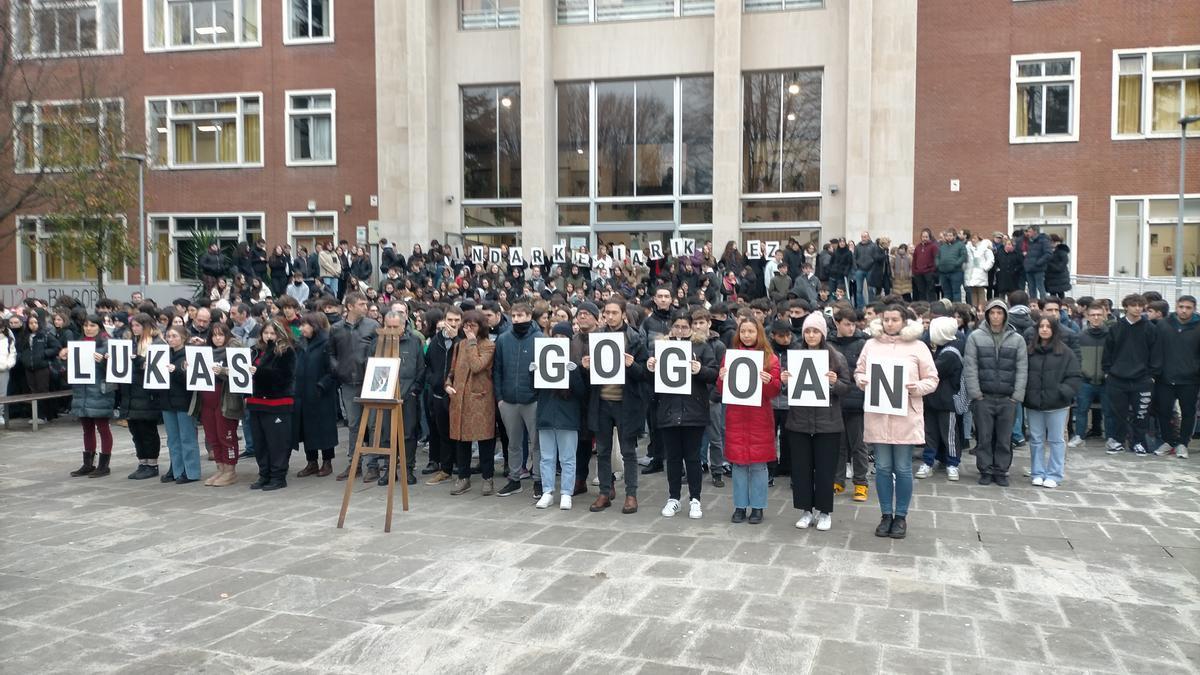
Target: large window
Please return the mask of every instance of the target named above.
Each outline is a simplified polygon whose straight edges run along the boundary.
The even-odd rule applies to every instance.
[[[18,238],[18,280],[23,283],[64,282],[94,282],[96,278],[96,269],[86,269],[82,260],[68,256],[62,253],[51,253],[43,248],[45,241],[53,235],[55,225],[52,218],[41,216],[22,216],[17,218]],[[114,277],[124,280],[124,267],[116,270],[106,270],[105,280]],[[117,219],[124,223],[126,219],[120,215]]]
[[[1148,135],[1179,136],[1179,118],[1200,114],[1200,46],[1144,50],[1118,50],[1114,52],[1113,138],[1140,138]],[[1193,125],[1188,131],[1189,135],[1200,135],[1200,125]]]
[[[166,98],[149,100],[147,120],[151,163],[160,168],[196,168],[257,167],[263,165],[262,153],[261,94],[232,94],[202,98]]]
[[[328,212],[293,212],[288,214],[288,241],[291,245],[294,255],[299,254],[301,246],[311,254],[327,243],[337,243],[338,214],[335,210]]]
[[[714,13],[715,0],[557,0],[557,18],[559,24],[573,24],[633,20],[657,19],[689,16],[710,15]]]
[[[744,0],[744,12],[757,12],[820,8],[823,6],[823,0]]]
[[[1078,140],[1078,107],[1077,99],[1080,57],[1078,52],[1069,53],[1016,56],[1012,57],[1012,114],[1010,118],[1010,143],[1070,141]]]
[[[122,52],[122,24],[119,0],[13,0],[11,22],[14,53],[19,57],[50,57],[113,54]]]
[[[61,170],[73,168],[98,166],[103,159],[111,159],[120,150],[123,138],[123,101],[119,99],[105,99],[96,101],[38,102],[17,104],[14,108],[14,117],[16,136],[14,147],[15,170],[20,173]]]
[[[521,136],[520,91],[518,84],[462,88],[463,144],[463,233],[473,228],[500,228],[519,229],[521,222],[520,212],[521,182]]]
[[[1055,196],[1051,197],[1022,197],[1009,199],[1008,232],[1033,226],[1048,236],[1057,234],[1065,244],[1070,247],[1070,268],[1073,273],[1077,268],[1076,264],[1079,253],[1076,246],[1077,218],[1077,196]]]
[[[326,42],[333,42],[334,13],[333,0],[282,0],[285,22],[284,43],[291,44]]]
[[[334,90],[287,92],[287,165],[336,165],[336,99]]]
[[[198,260],[206,251],[202,245],[205,238],[215,235],[227,262],[231,262],[238,245],[243,242],[252,245],[263,236],[263,213],[253,214],[219,214],[151,215],[153,261],[150,265],[155,282],[180,282],[200,279]]]
[[[519,13],[520,0],[459,0],[459,7],[460,27],[464,30],[477,30],[507,28],[513,28],[519,26],[520,12]]]
[[[822,72],[817,70],[748,73],[744,74],[743,127],[743,187],[742,222],[746,224],[767,223],[818,223],[820,218],[821,163]]]
[[[1175,255],[1178,247],[1182,247],[1183,259],[1183,277],[1200,277],[1200,195],[1192,194],[1185,199],[1182,242],[1177,241],[1176,232],[1178,222],[1178,196],[1165,195],[1124,197],[1113,197],[1110,245],[1110,275],[1140,277],[1175,276]]]
[[[261,44],[260,29],[260,0],[145,0],[145,39],[147,51],[186,49],[204,49],[257,46]]]
[[[558,176],[559,227],[580,228],[597,223],[648,223],[711,226],[713,103],[712,77],[695,77],[600,82],[562,83],[557,84]]]

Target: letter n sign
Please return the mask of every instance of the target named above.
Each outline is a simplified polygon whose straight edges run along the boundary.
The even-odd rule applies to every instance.
[[[880,414],[903,416],[908,415],[908,392],[906,387],[908,362],[898,359],[880,359],[869,361],[866,366],[868,381],[863,411]]]

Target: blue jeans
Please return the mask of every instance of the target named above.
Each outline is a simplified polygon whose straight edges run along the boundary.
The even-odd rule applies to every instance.
[[[578,429],[539,429],[537,433],[540,453],[540,477],[546,494],[554,491],[556,470],[555,465],[556,459],[561,468],[561,475],[558,479],[562,494],[569,495],[574,487],[576,469],[575,465],[578,436]]]
[[[197,428],[194,420],[187,412],[171,411],[163,411],[162,415],[167,434],[168,448],[172,472],[177,478],[184,474],[189,478],[195,480],[201,478],[201,467],[197,435]]]
[[[748,465],[732,464],[732,490],[735,509],[740,508],[765,509],[767,504],[768,474],[768,468],[766,463],[756,463]]]
[[[1031,461],[1031,477],[1036,478],[1051,479],[1061,483],[1063,476],[1066,447],[1064,436],[1070,408],[1064,408],[1059,410],[1047,411],[1032,410],[1027,411],[1029,426]],[[1045,458],[1041,457],[1045,447]]]
[[[1023,405],[1018,402],[1015,407],[1014,425],[1011,434],[1011,439],[1014,444],[1025,441],[1024,424],[1025,419]]]
[[[1075,417],[1075,434],[1081,438],[1086,436],[1090,425],[1090,405],[1098,399],[1101,407],[1103,431],[1105,438],[1115,438],[1115,422],[1104,385],[1099,385],[1084,381],[1081,385],[1076,398]]]
[[[1041,272],[1026,272],[1026,278],[1027,292],[1030,297],[1035,299],[1039,298],[1043,298],[1047,296],[1047,292],[1045,288],[1045,271]]]
[[[942,291],[943,297],[950,299],[953,302],[961,302],[961,294],[964,278],[964,272],[960,270],[950,273],[939,273],[939,279]]]
[[[340,279],[337,277],[322,277],[322,280],[336,298],[338,292]]]
[[[250,412],[248,408],[244,410],[242,421],[243,439],[245,449],[242,454],[245,456],[251,456],[255,455],[255,446],[253,440],[253,436],[250,430]]]
[[[854,277],[856,285],[856,307],[861,308],[871,302],[870,291],[867,281],[870,272],[856,268],[854,271]]]
[[[894,445],[873,443],[876,471],[876,488],[882,514],[906,517],[913,490],[912,456],[913,452],[913,445]]]

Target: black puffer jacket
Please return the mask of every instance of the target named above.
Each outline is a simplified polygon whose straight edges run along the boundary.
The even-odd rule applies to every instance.
[[[851,390],[859,391],[854,382],[846,360],[841,353],[826,343],[822,348],[829,352],[830,369],[837,373],[837,382],[830,387],[830,405],[826,407],[805,407],[793,406],[789,408],[784,427],[789,431],[809,434],[832,433],[841,433],[844,429],[841,401]],[[785,385],[785,390],[791,385]]]
[[[1064,345],[1060,345],[1057,350],[1042,344],[1033,346],[1028,357],[1028,380],[1024,404],[1027,408],[1040,411],[1059,410],[1072,406],[1082,382],[1082,378],[1078,360],[1073,351]]]
[[[132,361],[132,384],[120,384],[120,415],[123,419],[138,421],[160,421],[165,392],[161,390],[149,390],[144,388],[142,384],[144,380],[146,360],[144,356],[137,354],[137,346],[135,342],[134,357]],[[164,344],[161,339],[156,338],[152,344]]]
[[[961,337],[936,349],[934,358],[939,380],[937,388],[930,394],[924,396],[924,405],[926,410],[947,412],[955,410],[954,397],[959,391],[964,364],[963,355],[965,348],[965,338]],[[948,347],[958,351],[957,355]]]
[[[1070,248],[1065,244],[1060,244],[1053,249],[1045,271],[1045,289],[1052,294],[1062,296],[1067,294],[1071,290],[1070,275]]]
[[[174,366],[174,370],[170,372],[168,380],[170,385],[169,389],[165,391],[164,410],[176,412],[187,412],[191,405],[193,392],[187,390],[186,383],[186,370],[185,366],[186,356],[185,349],[181,347],[177,350],[172,350],[169,355],[170,364]]]
[[[699,372],[692,375],[691,382],[692,393],[687,395],[667,394],[653,394],[656,401],[656,416],[658,427],[706,427],[709,421],[709,388],[716,382],[719,366],[712,349],[704,338],[697,337],[691,340],[693,359],[699,361],[701,365]],[[656,373],[646,369],[645,373],[649,391],[653,392]],[[652,345],[649,354],[654,354]]]
[[[23,334],[18,337],[17,346],[17,362],[27,371],[34,371],[49,368],[50,364],[55,361],[61,348],[66,346],[59,342],[58,338],[45,330],[41,330],[31,335]]]
[[[253,375],[253,396],[246,401],[253,409],[263,409],[264,401],[276,401],[293,398],[296,367],[296,351],[290,347],[280,354],[272,347],[262,351],[256,350],[253,362],[256,369]]]
[[[834,336],[829,338],[829,344],[843,356],[847,364],[857,364],[864,345],[869,338],[866,333],[856,330],[855,335],[848,337]],[[852,386],[851,391],[844,395],[840,400],[843,411],[862,412],[865,395],[864,391]]]

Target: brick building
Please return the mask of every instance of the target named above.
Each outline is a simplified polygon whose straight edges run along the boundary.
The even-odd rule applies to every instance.
[[[1200,9],[1194,0],[1131,2],[1124,0],[920,0],[918,17],[914,229],[954,226],[988,234],[1035,222],[1072,245],[1074,270],[1080,274],[1114,276],[1173,276],[1178,184],[1180,100],[1187,115],[1200,114]],[[1200,141],[1188,140],[1189,177],[1184,242],[1185,274],[1193,277],[1200,258]],[[1200,136],[1200,124],[1189,128],[1189,137]]]

